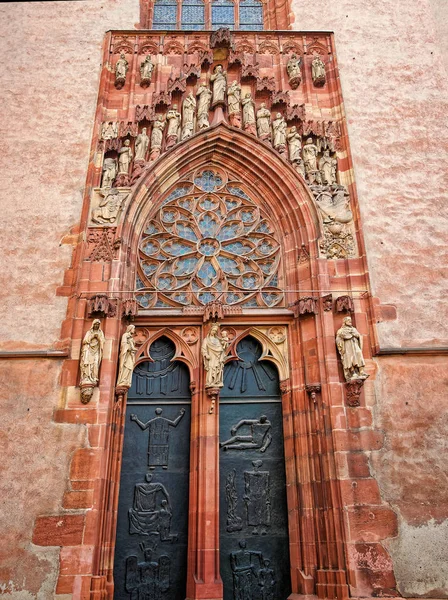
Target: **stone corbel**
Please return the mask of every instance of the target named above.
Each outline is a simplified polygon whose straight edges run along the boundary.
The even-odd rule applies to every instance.
[[[220,388],[206,388],[206,393],[211,402],[210,407],[208,412],[209,414],[213,414],[215,410],[216,404],[219,400]]]
[[[322,298],[323,311],[328,312],[332,311],[333,305],[333,298],[331,293],[326,295],[325,294]]]
[[[296,318],[309,314],[313,314],[314,315],[318,314],[317,305],[318,307],[318,299],[313,297],[304,297],[296,301],[292,306],[293,311]]]
[[[89,403],[92,398],[94,389],[97,386],[93,384],[80,384],[80,389],[81,403],[85,405]]]
[[[346,295],[345,296],[341,296],[336,299],[336,308],[337,312],[354,312],[354,305],[353,300],[350,296]]]
[[[88,300],[87,309],[87,315],[89,319],[93,316],[115,317],[117,313],[117,299],[109,299],[107,295],[100,294],[93,296]]]
[[[321,391],[321,384],[317,383],[314,384],[306,385],[306,390],[308,394],[309,398],[314,404],[315,405],[317,405],[317,396]]]
[[[345,383],[346,393],[346,402],[347,406],[352,407],[360,407],[360,396],[365,379],[354,379]]]
[[[135,299],[128,298],[122,301],[121,310],[122,314],[122,318],[126,318],[132,320],[138,315],[138,305]]]

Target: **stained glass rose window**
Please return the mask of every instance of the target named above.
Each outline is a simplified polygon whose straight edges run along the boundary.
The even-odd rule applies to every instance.
[[[240,183],[228,180],[227,174],[223,172],[218,173],[210,169],[194,175],[191,182],[181,182],[167,197],[158,211],[147,223],[139,243],[139,263],[136,283],[138,304],[143,308],[158,307],[178,307],[190,305],[204,305],[214,300],[219,300],[230,305],[242,305],[248,307],[271,307],[283,304],[284,297],[278,283],[281,273],[279,240],[270,219],[249,196]]]

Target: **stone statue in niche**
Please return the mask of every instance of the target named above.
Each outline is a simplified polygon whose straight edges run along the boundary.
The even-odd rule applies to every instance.
[[[225,104],[225,97],[227,85],[227,72],[223,70],[222,65],[217,65],[214,70],[214,74],[210,76],[210,80],[213,86],[213,90],[212,105],[215,106],[218,104]]]
[[[231,533],[242,530],[243,527],[242,520],[237,514],[237,510],[238,498],[236,486],[236,470],[234,469],[228,473],[226,479],[225,493],[227,506],[227,526],[226,528],[227,532]]]
[[[197,103],[193,93],[190,92],[183,102],[182,110],[183,114],[183,119],[182,140],[186,139],[192,136],[194,132],[194,126],[195,112]]]
[[[196,94],[199,100],[197,114],[198,112],[198,126],[199,130],[207,128],[210,126],[209,119],[209,112],[212,96],[212,92],[206,84],[206,82],[201,82]]]
[[[302,152],[302,156],[304,164],[305,171],[307,179],[310,184],[314,183],[316,180],[316,174],[318,173],[317,162],[317,157],[318,151],[317,147],[313,142],[313,138],[308,138],[303,146]]]
[[[114,139],[118,137],[118,122],[107,122],[102,124],[101,138],[104,140]]]
[[[287,67],[287,71],[289,79],[289,83],[292,89],[297,89],[301,82],[302,75],[301,74],[301,58],[296,55],[297,54],[292,54],[290,59],[288,60]]]
[[[343,318],[343,325],[338,331],[336,337],[336,344],[341,357],[344,371],[344,376],[347,382],[358,379],[365,380],[370,376],[364,371],[365,363],[362,352],[362,336],[352,324],[352,320],[350,316]]]
[[[273,132],[273,144],[275,149],[280,153],[284,153],[286,150],[286,132],[287,126],[286,122],[281,113],[276,113],[276,119],[272,122]]]
[[[271,428],[271,423],[265,415],[261,415],[259,419],[246,419],[239,421],[236,425],[231,428],[230,433],[232,437],[218,445],[225,450],[234,449],[237,450],[245,450],[249,449],[258,450],[263,453],[267,450],[272,441]],[[243,426],[247,428],[245,434],[238,433]]]
[[[163,139],[163,132],[166,124],[164,119],[162,115],[158,115],[156,120],[154,121],[151,136],[151,147],[150,160],[153,161],[157,159],[161,152],[162,145]]]
[[[151,60],[151,56],[147,55],[144,60],[140,65],[141,85],[146,86],[150,85],[154,68],[154,65]]]
[[[124,174],[125,175],[129,174],[130,165],[133,157],[133,153],[130,144],[130,139],[125,139],[124,144],[117,154],[119,154],[118,163],[118,175]]]
[[[232,126],[240,128],[241,126],[241,87],[236,80],[230,85],[227,92],[228,98],[228,110],[230,123]]]
[[[134,161],[145,161],[145,157],[149,146],[150,140],[147,134],[147,128],[143,128],[141,133],[137,136],[135,144],[135,156]]]
[[[133,507],[128,510],[129,524],[129,534],[133,534],[149,536],[154,535],[160,536],[160,541],[172,541],[177,539],[177,534],[171,534],[172,509],[169,495],[164,485],[160,483],[152,483],[153,475],[149,472],[145,477],[146,483],[140,483],[135,485]]]
[[[89,403],[93,393],[93,388],[97,386],[99,381],[99,371],[103,355],[105,339],[104,333],[101,329],[101,323],[99,319],[95,319],[92,323],[91,327],[87,332],[84,337],[81,348],[80,361],[80,377],[81,399],[83,403]]]
[[[111,188],[116,177],[118,171],[118,167],[116,159],[112,158],[105,158],[103,164],[103,169],[102,188],[105,189]]]
[[[169,451],[170,427],[176,428],[179,423],[182,419],[185,413],[185,409],[181,408],[177,419],[171,420],[161,416],[163,412],[161,408],[155,408],[156,417],[145,423],[141,422],[135,414],[130,414],[130,419],[135,422],[143,431],[149,428],[148,464],[150,471],[161,465],[165,471],[168,467]]]
[[[151,560],[154,550],[141,544],[144,555],[144,561],[139,564],[137,556],[129,556],[126,560],[125,588],[127,593],[129,593],[132,600],[160,600],[162,593],[167,592],[170,588],[170,560],[168,556],[164,555],[157,560]]]
[[[293,163],[297,162],[297,161],[301,160],[301,137],[297,130],[297,126],[293,126],[287,135],[287,139],[289,151],[289,160]]]
[[[167,143],[166,145],[167,149],[175,145],[179,140],[180,129],[181,121],[181,115],[178,111],[178,104],[173,104],[172,108],[167,112],[166,119],[168,124],[167,137]]]
[[[261,552],[247,550],[245,539],[239,542],[240,550],[230,553],[230,560],[233,577],[233,588],[235,600],[253,600],[256,585],[258,588],[258,576],[263,563],[263,557]]]
[[[256,121],[255,110],[255,104],[253,99],[251,93],[246,93],[246,94],[242,101],[243,111],[243,124],[244,130],[251,134],[255,136],[257,135]]]
[[[126,75],[129,67],[129,64],[126,58],[124,53],[121,53],[115,67],[115,83],[116,87],[121,88],[124,84],[126,79]]]
[[[331,157],[329,150],[325,150],[323,154],[318,163],[320,174],[322,184],[326,185],[330,185],[336,182],[337,160]]]
[[[125,196],[122,196],[116,188],[112,188],[105,193],[97,208],[92,209],[92,222],[99,224],[114,224],[117,218]]]
[[[319,87],[323,86],[325,84],[326,78],[325,64],[324,63],[319,55],[315,55],[315,56],[312,62],[312,78],[314,86]]]
[[[257,112],[257,129],[258,137],[263,140],[271,141],[271,115],[270,111],[266,108],[266,104],[262,103],[259,110]]]
[[[226,351],[229,344],[227,340],[219,336],[219,325],[215,323],[212,326],[207,336],[204,338],[202,346],[202,354],[204,366],[206,373],[206,388],[219,388],[223,387],[223,374]]]
[[[247,525],[254,528],[251,534],[258,535],[256,534],[266,535],[267,532],[266,527],[270,526],[271,520],[270,483],[270,475],[268,471],[260,471],[259,469],[263,464],[263,460],[253,460],[252,464],[254,471],[244,471],[245,491],[243,498],[246,505],[247,517]]]
[[[135,325],[129,325],[126,330],[121,339],[118,376],[116,386],[118,388],[131,388],[133,370],[135,365],[136,349],[135,343],[133,338],[135,331]]]

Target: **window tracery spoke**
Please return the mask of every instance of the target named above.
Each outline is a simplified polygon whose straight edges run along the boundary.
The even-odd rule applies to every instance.
[[[224,172],[217,173],[211,170],[205,170],[193,177],[194,185],[181,182],[167,197],[155,215],[147,221],[139,243],[139,264],[136,282],[137,300],[142,308],[199,305],[220,299],[226,303],[257,307],[276,306],[284,303],[284,295],[278,284],[282,279],[280,254],[281,246],[273,224],[265,213],[236,182],[228,182],[228,175]]]

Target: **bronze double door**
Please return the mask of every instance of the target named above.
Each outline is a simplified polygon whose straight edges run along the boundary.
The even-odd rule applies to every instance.
[[[171,362],[175,352],[174,344],[166,338],[160,338],[151,345],[150,355],[154,362],[146,362],[136,366],[127,404],[114,565],[115,600],[186,600],[191,401],[188,369],[181,362]],[[260,360],[261,348],[256,340],[249,337],[241,341],[237,350],[240,360],[226,364],[220,402],[220,568],[225,600],[286,600],[291,591],[282,414],[278,373],[272,364]]]

